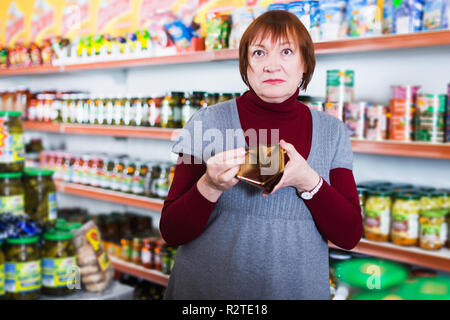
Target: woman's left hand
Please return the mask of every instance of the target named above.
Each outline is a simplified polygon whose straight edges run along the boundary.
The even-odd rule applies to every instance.
[[[296,188],[299,194],[305,191],[310,191],[316,187],[320,180],[319,174],[312,169],[307,162],[297,151],[293,145],[281,140],[279,146],[286,150],[287,155],[289,158],[289,160],[285,167],[283,175],[281,179],[270,194],[264,193],[261,195],[264,197],[273,194],[282,188],[291,186]]]

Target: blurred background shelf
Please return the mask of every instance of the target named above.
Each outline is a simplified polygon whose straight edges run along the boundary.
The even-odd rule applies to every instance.
[[[159,199],[155,199],[147,197],[134,195],[120,192],[102,189],[88,186],[60,181],[55,181],[58,192],[94,199],[130,206],[132,206],[159,212],[162,210],[164,201]]]
[[[404,263],[411,264],[443,271],[450,272],[450,250],[446,248],[443,248],[437,251],[429,251],[416,247],[404,247],[385,242],[375,242],[364,239],[362,239],[358,245],[351,251],[377,257],[391,260]],[[342,249],[329,242],[329,247],[342,250]]]
[[[166,275],[159,271],[145,268],[122,260],[112,256],[109,257],[115,270],[124,273],[140,278],[156,283],[163,286],[168,286],[169,277],[170,276]]]
[[[16,68],[0,70],[0,77],[21,75],[46,74],[64,72],[108,69],[121,68],[128,68],[158,65],[163,65],[217,61],[238,59],[239,54],[238,49],[224,49],[212,51],[198,51],[181,53],[174,55],[143,58],[112,60],[114,61],[92,62],[59,66],[40,66],[25,68]],[[399,35],[388,35],[382,36],[319,42],[315,43],[315,52],[317,55],[375,51],[386,50],[404,49],[420,47],[428,47],[450,45],[450,30],[441,30],[443,31],[424,32]]]

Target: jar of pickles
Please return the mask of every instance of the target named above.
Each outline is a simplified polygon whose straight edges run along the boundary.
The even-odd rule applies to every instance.
[[[131,191],[133,194],[140,195],[144,195],[145,193],[145,184],[146,178],[148,174],[149,169],[147,164],[140,161],[136,161],[135,164],[135,169],[131,184]]]
[[[362,217],[364,218],[365,203],[368,191],[368,188],[358,186],[357,189],[359,199],[361,210]]]
[[[442,248],[442,238],[441,240],[442,225],[444,221],[446,212],[444,209],[423,209],[420,216],[420,247],[427,250],[438,250]]]
[[[27,168],[25,171],[24,185],[25,189],[25,206],[27,214],[36,221],[45,222],[55,222],[57,216],[56,187],[52,177],[54,172],[49,170],[41,170],[33,168]]]
[[[421,206],[420,205],[420,194],[416,193],[400,193],[395,195],[395,198],[392,209],[392,218],[391,241],[397,245],[408,246],[412,246],[417,245],[419,237],[419,218]]]
[[[152,194],[157,196],[157,197],[161,199],[165,199],[167,197],[170,187],[170,165],[166,163],[162,163],[160,166],[160,172],[159,177],[153,180],[152,183]]]
[[[18,172],[16,173],[0,173],[0,214],[8,212],[14,215],[23,215],[25,211],[25,191],[21,181],[22,173]]]
[[[21,113],[14,111],[0,111],[0,172],[20,172],[24,169],[25,159],[24,130],[21,119]]]
[[[5,295],[7,300],[31,300],[40,298],[42,274],[41,273],[41,260],[38,246],[39,236],[34,236],[30,237],[12,238],[7,239],[5,254]]]
[[[41,252],[42,262],[42,293],[55,296],[64,296],[73,293],[76,277],[76,254],[73,242],[73,233],[69,231],[65,231],[54,229],[49,229],[44,235],[44,244]]]
[[[392,192],[388,189],[378,189],[369,191],[365,207],[364,230],[365,236],[368,240],[385,242],[383,241],[388,241],[391,221],[391,211],[392,199],[391,201]]]
[[[165,274],[170,274],[171,270],[171,249],[169,245],[165,243],[164,242],[161,246],[161,252],[160,250],[161,260],[161,271]]]
[[[0,241],[0,299],[1,301],[4,297],[5,293],[4,289],[5,279],[5,269],[4,271],[5,258],[2,250],[4,249],[2,247],[3,243],[4,242]]]

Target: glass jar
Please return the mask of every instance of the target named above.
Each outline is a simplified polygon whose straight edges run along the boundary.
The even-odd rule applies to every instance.
[[[172,97],[168,95],[167,97],[166,95],[162,101],[161,112],[161,121],[160,123],[162,128],[176,128],[176,124],[174,118],[174,110],[173,103],[171,103],[172,99]]]
[[[197,101],[196,98],[198,97],[192,96],[188,93],[187,92],[182,100],[182,115],[181,126],[184,127],[191,117],[195,112],[197,110],[196,106],[200,103],[197,98]]]
[[[41,281],[42,277],[41,272],[41,263],[40,254],[38,246],[39,236],[32,236],[34,237],[11,238],[7,239],[5,251],[5,297],[9,300],[31,300],[40,298],[41,286]]]
[[[20,172],[24,169],[25,159],[24,130],[21,119],[21,113],[14,111],[0,111],[0,172]]]
[[[123,158],[116,158],[114,162],[114,168],[111,175],[110,186],[111,189],[116,191],[120,191],[121,187],[121,186],[125,164],[125,159]]]
[[[116,125],[123,125],[125,124],[124,119],[124,112],[125,104],[126,100],[124,96],[120,96],[115,99],[114,100],[114,115],[113,124]]]
[[[3,253],[3,249],[2,247],[3,243],[4,242],[0,241],[0,300],[3,300],[4,298],[5,293],[4,289],[5,281],[5,268],[4,270],[5,264],[5,258]]]
[[[160,271],[162,271],[162,263],[161,254],[162,244],[161,240],[157,240],[155,241],[154,254],[154,269]]]
[[[146,184],[146,189],[145,194],[150,197],[157,197],[156,189],[156,185],[154,182],[159,178],[161,170],[160,165],[157,163],[148,163],[149,171],[147,175]]]
[[[171,249],[169,245],[165,243],[163,244],[162,244],[160,253],[161,257],[161,271],[165,274],[169,275],[171,271]]]
[[[162,127],[161,120],[161,114],[162,106],[161,106],[163,101],[161,98],[155,97],[150,98],[152,99],[145,99],[144,103],[148,104],[148,125],[151,127]]]
[[[128,236],[125,237],[120,240],[121,244],[121,256],[122,260],[129,262],[131,262],[132,256],[132,238]]]
[[[391,241],[397,245],[408,246],[413,246],[417,245],[419,237],[419,217],[421,208],[420,203],[420,194],[414,193],[400,193],[396,194],[392,209],[392,218]]]
[[[15,215],[23,215],[25,211],[25,191],[21,181],[22,173],[18,172],[19,173],[0,173],[0,214],[5,214],[3,213],[9,212]]]
[[[110,189],[111,187],[113,173],[115,166],[116,159],[112,158],[106,158],[103,163],[103,168],[101,169],[100,178],[100,187],[106,189]]]
[[[233,99],[233,94],[229,93],[221,93],[219,94],[218,103],[219,103],[227,101]]]
[[[141,239],[139,238],[135,238],[133,239],[132,248],[132,255],[131,260],[134,264],[141,265],[142,263],[141,256],[141,252],[143,247],[143,243]]]
[[[443,209],[422,209],[420,216],[420,247],[427,250],[438,250],[442,248],[441,231],[446,211]]]
[[[76,270],[77,266],[76,261],[76,254],[73,242],[73,232],[51,229],[44,234],[44,244],[41,251],[42,263],[42,293],[45,294],[55,296],[64,296],[74,292],[76,276]]]
[[[171,92],[171,96],[172,98],[170,102],[172,106],[173,114],[173,119],[175,127],[176,128],[181,128],[182,116],[182,109],[183,103],[182,103],[184,96],[184,92]]]
[[[153,257],[154,247],[154,243],[151,238],[146,238],[142,240],[141,258],[141,262],[143,267],[149,269],[153,269],[154,267],[154,261]]]
[[[41,170],[33,168],[27,168],[25,171],[24,183],[25,193],[25,210],[27,213],[33,220],[45,223],[56,221],[57,217],[56,187],[52,177],[55,172],[48,170]]]
[[[371,190],[368,194],[365,207],[364,232],[365,236],[368,240],[384,242],[388,241],[389,237],[391,213],[391,206],[392,202],[391,197],[393,193],[389,190]]]
[[[368,191],[368,188],[361,187],[357,187],[357,189],[361,211],[362,216],[364,219],[364,213],[365,203]]]
[[[158,178],[154,179],[152,182],[152,194],[157,197],[161,199],[165,199],[167,196],[169,191],[170,185],[170,166],[164,163],[160,165],[160,172]]]
[[[149,169],[147,164],[140,161],[136,161],[136,167],[134,172],[133,179],[131,185],[131,192],[136,195],[144,195],[145,193],[145,183],[147,175],[148,175]]]
[[[131,192],[132,186],[133,181],[136,170],[136,165],[134,160],[130,159],[129,161],[125,163],[124,169],[122,175],[123,177],[120,189],[122,192],[129,193]]]

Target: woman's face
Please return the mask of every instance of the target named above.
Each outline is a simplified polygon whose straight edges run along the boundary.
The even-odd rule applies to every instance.
[[[303,62],[299,50],[293,41],[288,39],[282,39],[274,44],[269,36],[268,37],[260,42],[258,41],[249,45],[249,66],[247,70],[247,77],[251,87],[262,100],[271,103],[279,103],[284,101],[294,94],[301,81],[304,70]]]

